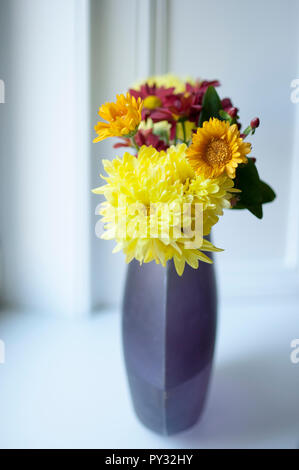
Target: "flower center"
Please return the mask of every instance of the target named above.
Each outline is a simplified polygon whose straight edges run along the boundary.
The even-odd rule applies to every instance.
[[[161,101],[158,97],[153,95],[150,95],[146,97],[144,101],[144,107],[151,110],[161,106],[162,102]]]
[[[205,155],[205,159],[207,163],[211,166],[219,166],[224,165],[231,160],[231,153],[228,145],[226,141],[222,139],[218,138],[213,138],[207,146]]]

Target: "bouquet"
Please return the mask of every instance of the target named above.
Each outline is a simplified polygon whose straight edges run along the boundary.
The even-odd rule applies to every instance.
[[[248,127],[242,130],[238,110],[229,98],[221,99],[215,89],[220,86],[219,80],[183,80],[170,74],[150,78],[130,89],[127,94],[118,95],[115,102],[103,104],[98,113],[103,120],[94,127],[97,134],[94,143],[110,137],[117,137],[121,140],[113,146],[128,148],[123,156],[111,160],[102,160],[107,176],[102,176],[106,184],[94,190],[95,194],[102,194],[105,198],[100,210],[105,231],[101,238],[117,240],[114,252],[121,250],[125,253],[127,263],[134,259],[142,263],[154,261],[165,266],[168,261],[173,259],[177,273],[182,276],[186,262],[196,270],[200,261],[212,263],[206,252],[223,251],[214,246],[209,239],[211,228],[217,224],[225,209],[246,209],[261,220],[263,216],[263,204],[275,200],[275,194],[269,185],[260,179],[256,165],[256,160],[251,154],[252,146],[246,139],[254,134],[260,123],[258,118],[253,119]]]

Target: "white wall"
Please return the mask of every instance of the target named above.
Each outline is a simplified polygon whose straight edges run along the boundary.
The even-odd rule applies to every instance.
[[[89,230],[88,209],[88,161],[84,149],[88,115],[85,109],[88,98],[85,87],[85,74],[88,69],[84,49],[87,45],[87,32],[85,27],[88,3],[84,0],[1,0],[1,20],[4,26],[0,31],[1,39],[1,66],[0,75],[6,82],[6,104],[0,105],[1,121],[1,218],[0,234],[4,261],[4,303],[64,314],[87,311],[88,307],[88,246],[87,242]]]

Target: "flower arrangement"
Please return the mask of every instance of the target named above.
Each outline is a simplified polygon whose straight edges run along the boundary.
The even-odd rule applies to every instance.
[[[141,263],[154,261],[164,266],[172,258],[178,274],[182,276],[186,262],[196,270],[200,261],[211,263],[211,259],[204,253],[223,250],[216,247],[206,238],[223,213],[223,209],[247,209],[259,219],[263,216],[263,204],[273,201],[276,195],[271,188],[259,178],[255,158],[250,157],[251,145],[245,138],[254,134],[259,124],[259,118],[253,119],[248,127],[242,131],[238,110],[228,98],[220,99],[216,89],[220,85],[219,81],[182,80],[172,74],[149,78],[144,82],[137,84],[125,95],[118,95],[115,103],[106,103],[99,109],[99,115],[105,122],[100,122],[94,127],[97,134],[94,143],[109,137],[117,137],[121,140],[115,144],[115,148],[125,147],[129,149],[122,157],[102,161],[107,175],[102,177],[107,183],[93,192],[101,194],[106,198],[100,210],[105,229],[103,239],[115,239],[117,243],[114,252],[124,250],[128,264],[134,258]]]

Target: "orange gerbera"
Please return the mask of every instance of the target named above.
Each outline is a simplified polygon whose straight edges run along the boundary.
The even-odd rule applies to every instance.
[[[241,163],[247,163],[246,155],[251,152],[251,144],[244,142],[240,135],[237,125],[231,125],[226,121],[221,121],[212,117],[209,121],[205,121],[202,128],[198,128],[197,132],[193,136],[191,145],[187,151],[186,155],[192,167],[197,174],[202,174],[207,178],[217,178],[225,172],[231,178],[235,178],[237,165]]]
[[[143,104],[142,100],[140,98],[136,99],[128,93],[126,96],[122,94],[118,95],[115,103],[106,103],[100,107],[99,114],[106,122],[98,122],[94,129],[98,135],[94,140],[95,143],[110,137],[129,137],[135,134],[141,121],[141,112]]]

